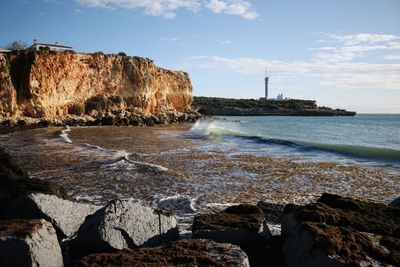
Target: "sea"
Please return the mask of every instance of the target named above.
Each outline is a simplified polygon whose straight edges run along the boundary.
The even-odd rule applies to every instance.
[[[148,127],[118,127],[110,126],[88,127],[54,127],[16,132],[0,136],[0,143],[32,177],[54,181],[64,186],[76,201],[103,204],[113,199],[140,200],[158,208],[175,212],[183,224],[189,224],[195,212],[209,212],[239,203],[255,204],[260,201],[285,204],[289,203],[302,204],[314,201],[324,192],[332,193],[387,203],[400,196],[400,115],[359,114],[353,117],[304,117],[274,116],[242,117],[220,117],[200,120],[193,124],[182,124]]]

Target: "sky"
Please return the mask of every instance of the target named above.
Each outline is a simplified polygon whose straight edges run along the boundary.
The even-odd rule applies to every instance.
[[[92,52],[117,53],[122,51],[129,55],[152,58],[159,67],[187,71],[191,77],[194,96],[210,96],[234,98],[258,98],[264,96],[264,78],[266,69],[270,77],[269,96],[274,98],[279,92],[290,98],[317,100],[318,105],[354,110],[360,113],[400,113],[400,0],[193,0],[0,0],[0,22],[2,26],[0,33],[0,47],[16,40],[22,40],[29,44],[35,39],[44,42],[56,42],[72,46],[76,52]]]

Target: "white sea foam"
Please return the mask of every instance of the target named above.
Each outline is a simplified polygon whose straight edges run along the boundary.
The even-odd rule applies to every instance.
[[[237,128],[237,124],[231,122],[219,120],[206,120],[200,119],[202,120],[198,120],[186,134],[188,137],[197,138],[211,137],[215,136],[226,135],[240,135],[238,136],[246,135],[246,133]]]
[[[72,130],[68,127],[70,126],[66,126],[66,129],[62,130],[59,136],[65,143],[67,143],[71,144],[72,142],[73,141],[69,138],[68,133],[69,132]]]

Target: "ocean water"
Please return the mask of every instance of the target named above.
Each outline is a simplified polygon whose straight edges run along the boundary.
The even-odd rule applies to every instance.
[[[103,204],[115,198],[130,199],[140,199],[156,207],[176,212],[182,225],[189,225],[194,213],[219,209],[237,203],[255,204],[260,200],[277,203],[307,203],[314,200],[324,192],[328,192],[386,203],[398,197],[400,190],[400,115],[358,115],[354,117],[228,117],[199,121],[192,125],[181,125],[146,127],[106,127],[46,128],[0,135],[0,146],[5,147],[32,177],[54,181],[64,186],[77,201]]]
[[[371,164],[378,164],[387,163],[398,168],[400,161],[400,114],[361,114],[353,117],[294,117],[288,116],[278,117],[274,116],[244,117],[221,117],[229,121],[235,122],[229,126],[235,131],[243,133],[243,138],[266,144],[281,146],[282,153],[286,150],[307,156],[312,156],[323,159],[335,157],[336,158],[350,159]]]

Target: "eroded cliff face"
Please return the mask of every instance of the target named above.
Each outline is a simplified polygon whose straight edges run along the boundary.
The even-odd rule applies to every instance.
[[[63,118],[72,112],[76,113],[82,111],[88,114],[98,107],[104,112],[120,109],[132,109],[144,114],[158,114],[168,112],[190,112],[192,100],[192,86],[188,74],[184,72],[167,70],[156,67],[153,61],[145,58],[107,55],[101,53],[89,54],[80,54],[72,52],[33,52],[21,51],[13,53],[0,53],[0,117],[7,118],[31,117],[36,118]]]

